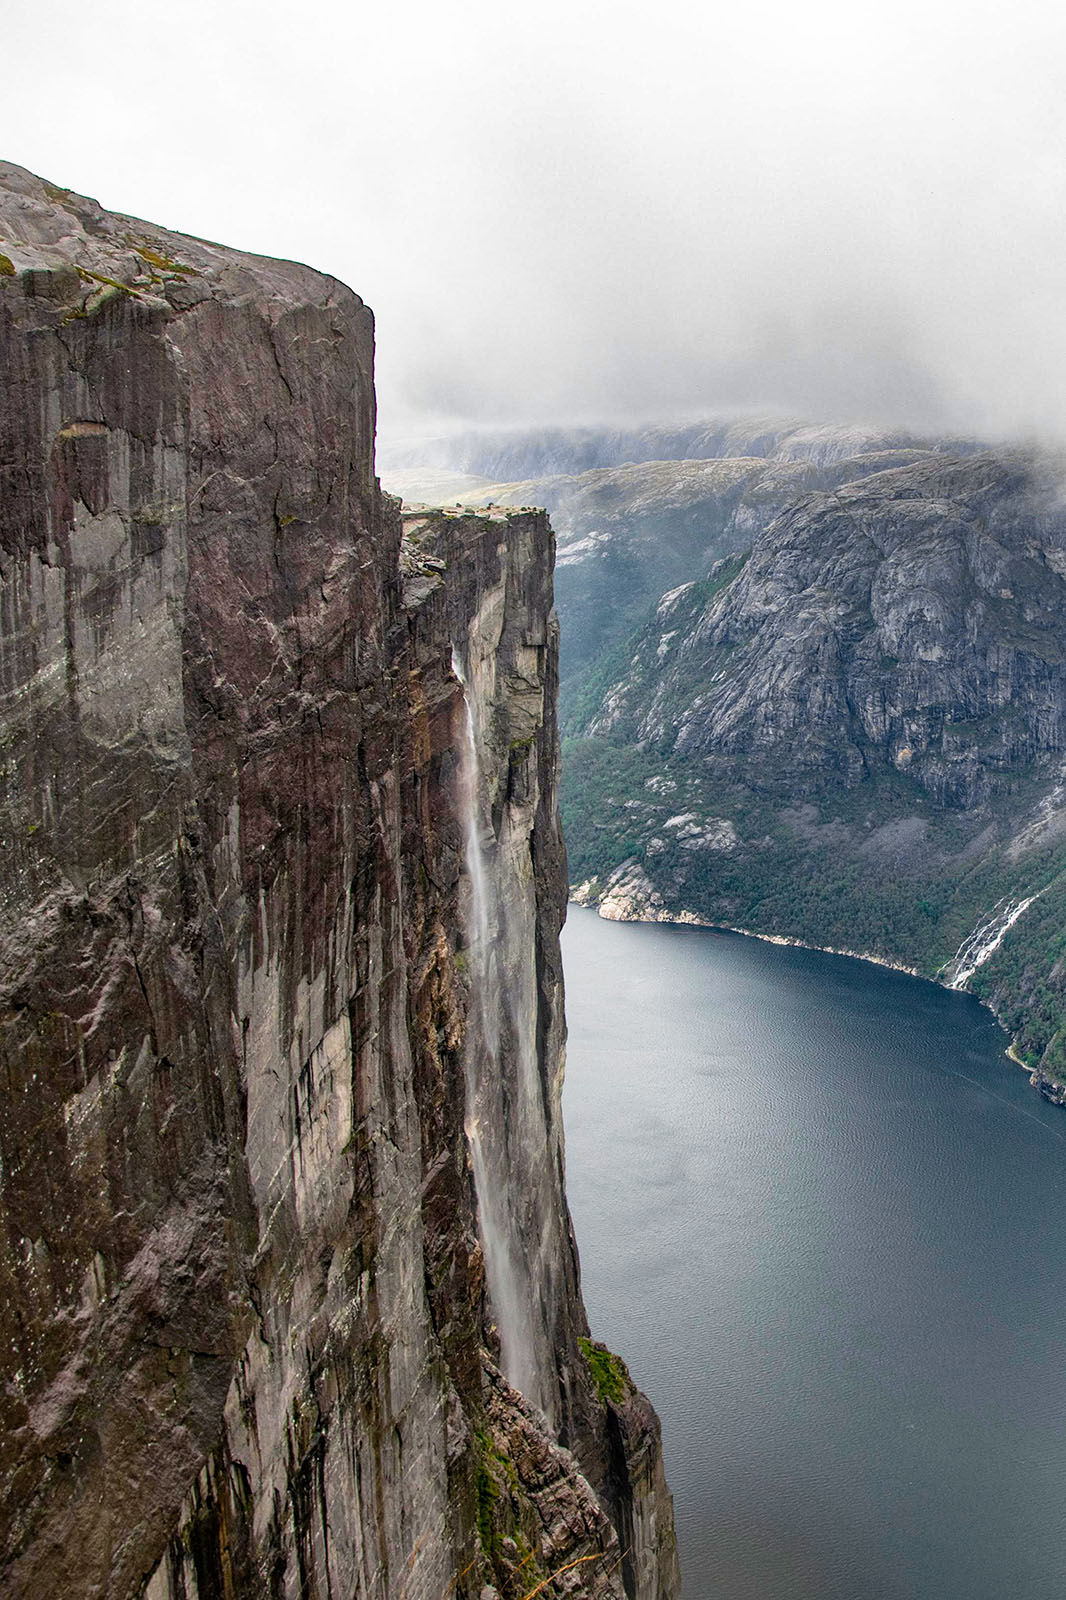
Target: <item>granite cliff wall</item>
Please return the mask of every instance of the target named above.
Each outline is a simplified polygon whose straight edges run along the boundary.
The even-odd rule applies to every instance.
[[[381,1600],[566,1593],[667,1600],[677,1592],[676,1558],[654,1414],[627,1380],[606,1400],[579,1342],[587,1334],[564,1192],[559,1094],[564,1035],[558,938],[566,881],[557,817],[552,535],[541,513],[402,519],[374,480],[373,320],[354,294],[322,275],[166,233],[0,165],[0,680],[2,965],[0,1570],[5,1594],[186,1600],[262,1596]],[[471,1083],[493,1086],[496,1194],[523,1293],[525,1399],[512,1387],[473,1166]],[[472,953],[464,743],[478,730],[477,817],[495,898],[496,984],[479,991]]]

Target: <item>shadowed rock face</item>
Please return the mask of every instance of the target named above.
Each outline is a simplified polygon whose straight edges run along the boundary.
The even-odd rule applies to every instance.
[[[410,501],[433,497],[469,505],[545,506],[558,536],[557,602],[562,630],[561,702],[564,729],[575,732],[588,720],[590,687],[620,674],[628,636],[643,622],[650,606],[670,589],[707,575],[717,560],[748,550],[777,519],[813,493],[830,495],[840,487],[911,466],[943,464],[946,441],[929,438],[921,445],[903,435],[880,435],[861,428],[784,426],[750,422],[676,430],[660,428],[616,435],[587,430],[559,431],[553,436],[560,453],[567,438],[579,460],[584,446],[594,439],[608,456],[627,448],[634,452],[629,463],[502,484],[436,468],[390,467],[382,473],[387,487]],[[516,435],[508,458],[539,459],[538,436]],[[697,453],[694,459],[644,459],[652,446],[663,451],[687,447]],[[466,460],[478,436],[461,436],[449,442],[453,460]],[[488,462],[495,462],[489,435],[480,441]],[[423,445],[430,456],[445,443]],[[729,448],[750,453],[722,456]]]
[[[408,540],[373,475],[372,317],[354,294],[320,274],[170,234],[0,165],[0,369],[0,735],[4,792],[0,1309],[2,1356],[0,1571],[11,1596],[367,1596],[522,1595],[546,1574],[582,1559],[548,1589],[664,1600],[676,1593],[676,1559],[654,1418],[639,1395],[602,1405],[576,1341],[586,1330],[562,1185],[559,1097],[563,1027],[558,939],[566,881],[555,806],[557,756],[551,530],[540,513],[424,519]],[[542,1138],[507,1168],[536,1295],[539,1377],[552,1429],[500,1377],[463,1121],[469,987],[459,770],[465,707],[451,659],[473,645],[482,662],[483,776],[505,893],[534,947],[511,975],[504,1090],[526,1027],[543,1094]]]
[[[930,459],[794,501],[757,540],[742,571],[709,599],[698,583],[664,595],[622,682],[611,686],[589,728],[594,734],[620,731],[681,755],[714,759],[742,755],[754,776],[761,762],[780,781],[833,770],[853,784],[890,766],[909,773],[939,804],[973,809],[1033,760],[1059,754],[1066,744],[1066,657],[1061,626],[1066,594],[1066,509],[1057,483],[1024,458],[976,456],[964,461]]]

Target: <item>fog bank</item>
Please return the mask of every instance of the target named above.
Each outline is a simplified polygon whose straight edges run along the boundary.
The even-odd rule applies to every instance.
[[[1066,15],[1048,5],[908,1],[875,10],[833,0],[725,8],[549,0],[537,7],[325,4],[303,15],[277,2],[184,5],[179,22],[118,0],[106,20],[59,0],[46,27],[28,10],[6,19],[8,157],[114,207],[256,250],[304,259],[350,282],[377,311],[382,422],[393,433],[452,419],[475,423],[689,415],[741,405],[968,432],[1066,436],[1066,229]]]

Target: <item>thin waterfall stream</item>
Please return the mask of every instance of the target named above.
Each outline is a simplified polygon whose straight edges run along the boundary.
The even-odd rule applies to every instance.
[[[482,818],[483,786],[472,688],[455,649],[451,666],[462,688],[465,714],[460,776],[465,864],[469,880],[468,955],[472,1005],[468,1023],[465,1068],[465,1130],[471,1157],[488,1291],[500,1341],[501,1368],[507,1380],[533,1403],[541,1404],[536,1361],[530,1333],[531,1288],[526,1263],[507,1196],[509,1191],[506,1111],[500,1026],[505,984],[498,960],[500,925],[493,860],[495,839],[491,828]]]

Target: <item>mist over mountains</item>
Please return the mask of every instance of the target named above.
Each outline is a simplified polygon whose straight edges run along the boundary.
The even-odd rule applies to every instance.
[[[1066,1095],[1066,922],[1066,676],[1062,625],[1066,472],[1060,451],[991,447],[977,439],[750,413],[675,424],[455,432],[383,452],[385,486],[405,494],[478,505],[547,505],[557,532],[556,602],[561,623],[560,708],[564,732],[564,816],[574,894],[614,918],[651,920],[697,919],[874,955],[971,988],[995,1005],[1048,1095]]]
[[[388,438],[378,448],[378,465],[386,484],[406,484],[409,473],[429,467],[481,476],[487,481],[533,480],[556,474],[573,474],[636,463],[749,457],[824,464],[872,451],[919,449],[965,454],[982,447],[975,438],[860,422],[819,421],[774,410],[724,410],[680,421],[607,422],[445,430],[436,435]]]
[[[1010,8],[950,0],[857,10],[839,0],[748,8],[660,7],[653,21],[631,0],[551,0],[529,12],[473,0],[459,14],[420,2],[354,13],[327,7],[321,29],[299,29],[277,0],[217,9],[192,0],[162,49],[141,9],[118,3],[110,85],[87,79],[82,66],[98,46],[92,15],[59,0],[62,53],[28,15],[10,18],[9,119],[23,164],[54,173],[107,205],[211,240],[236,236],[261,253],[321,264],[365,295],[377,318],[381,426],[387,435],[459,420],[479,427],[577,417],[638,418],[757,406],[934,431],[1048,438],[1066,437],[1066,322],[1061,315],[1066,187],[1066,20],[1061,9],[1026,0]],[[103,113],[123,126],[153,126],[176,80],[187,86],[180,159],[135,139],[86,142],[80,134]],[[57,115],[39,117],[39,85],[46,80]]]
[[[378,456],[384,486],[410,501],[543,506],[550,512],[558,541],[557,598],[562,626],[560,701],[565,720],[588,672],[607,648],[619,646],[663,591],[705,573],[719,558],[749,549],[762,530],[799,497],[927,459],[968,457],[981,448],[973,439],[921,435],[910,430],[811,422],[771,412],[738,415],[723,414],[685,423],[653,423],[631,427],[590,426],[456,432],[389,445]]]

